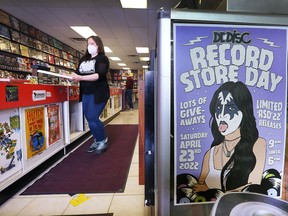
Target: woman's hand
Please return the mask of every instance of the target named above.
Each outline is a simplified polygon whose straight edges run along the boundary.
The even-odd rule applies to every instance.
[[[83,77],[73,72],[71,74],[71,80],[75,82],[77,82],[81,81],[81,77]]]

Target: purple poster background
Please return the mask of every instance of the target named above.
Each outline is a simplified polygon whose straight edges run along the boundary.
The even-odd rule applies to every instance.
[[[174,24],[174,58],[175,132],[175,204],[215,201],[216,195],[211,199],[200,193],[196,193],[193,189],[200,176],[204,155],[210,149],[213,139],[210,124],[211,115],[209,109],[210,102],[215,91],[224,83],[230,81],[236,82],[241,81],[246,85],[252,96],[254,113],[259,134],[266,142],[265,166],[264,171],[275,169],[282,176],[284,168],[286,129],[286,102],[287,44],[287,33],[286,29],[279,27],[235,26],[221,25]],[[279,195],[282,178],[278,176],[276,189]],[[275,192],[270,194],[275,196]]]

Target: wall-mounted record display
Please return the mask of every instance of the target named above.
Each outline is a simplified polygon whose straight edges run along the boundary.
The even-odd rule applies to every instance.
[[[3,38],[11,39],[11,35],[10,34],[9,28],[4,25],[0,24],[0,37],[5,37]]]
[[[54,58],[57,57],[56,65],[69,72],[76,69],[75,63],[77,63],[80,55],[76,50],[47,34],[24,22],[13,16],[11,16],[4,11],[0,10],[0,50],[5,52],[22,56],[30,58],[30,62],[34,60],[40,60],[46,63],[55,64]],[[1,68],[11,68],[10,65],[1,65]],[[23,64],[19,64],[21,65],[20,69],[21,71],[25,68]],[[12,56],[7,56],[6,60],[10,58]],[[52,56],[49,61],[49,54]],[[28,65],[26,68],[31,68]],[[29,69],[27,72],[31,72]]]
[[[11,52],[10,41],[8,39],[2,38],[0,36],[0,50],[7,52]]]
[[[8,14],[5,12],[1,10],[0,11],[0,23],[2,23],[8,26],[10,26],[10,19],[9,14]]]
[[[33,26],[29,25],[28,26],[28,32],[29,36],[34,37],[32,38],[36,38],[36,30]]]
[[[20,32],[20,36],[21,44],[28,46],[29,46],[29,37],[25,34]]]
[[[20,47],[19,43],[16,43],[11,41],[10,44],[11,52],[15,54],[21,55]]]
[[[10,20],[11,26],[12,28],[18,30],[19,31],[20,30],[19,21],[18,19],[12,16],[10,16]]]
[[[24,34],[28,35],[28,25],[25,23],[21,21],[19,21],[19,26],[20,32],[24,33]]]
[[[20,43],[21,42],[20,33],[18,31],[11,29],[11,39],[16,42]]]
[[[21,54],[22,56],[29,57],[29,48],[27,46],[20,44],[20,48]]]

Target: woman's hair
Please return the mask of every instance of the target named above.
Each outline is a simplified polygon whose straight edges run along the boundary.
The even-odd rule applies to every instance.
[[[215,117],[215,110],[216,106],[217,98],[220,92],[226,90],[232,94],[235,103],[239,109],[243,113],[243,117],[239,127],[240,129],[241,138],[238,144],[236,145],[235,150],[229,161],[226,163],[222,170],[221,177],[222,191],[234,189],[244,185],[248,183],[248,179],[249,175],[254,168],[256,163],[256,158],[253,152],[253,147],[259,135],[258,130],[256,126],[256,122],[253,111],[253,103],[251,94],[247,87],[242,82],[238,81],[239,82],[227,82],[220,86],[215,92],[211,101],[210,106],[211,119],[210,121],[212,134],[214,138],[211,147],[218,145],[224,141],[224,136],[220,133]]]
[[[90,38],[94,40],[98,47],[98,54],[101,55],[101,54],[105,55],[105,52],[103,43],[100,37],[99,36],[95,36],[93,35],[89,37],[88,37],[86,41],[88,41]],[[83,57],[82,58],[82,59],[86,60],[91,58],[91,54],[88,51],[87,46],[85,52],[85,53]]]

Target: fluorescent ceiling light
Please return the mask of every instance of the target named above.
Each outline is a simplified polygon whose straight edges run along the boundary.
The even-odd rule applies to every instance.
[[[148,65],[143,65],[142,68],[147,69],[148,67]]]
[[[86,26],[70,26],[70,28],[71,28],[75,31],[80,35],[85,38],[87,38],[93,35],[97,36],[97,35],[90,27]]]
[[[104,47],[105,53],[113,53],[113,52],[109,47],[105,46]]]
[[[149,51],[148,47],[136,47],[137,54],[138,53],[149,53]]]
[[[148,57],[140,57],[140,61],[149,61],[151,59]]]
[[[122,60],[118,57],[109,57],[111,60],[116,61],[120,61]]]
[[[122,7],[123,8],[139,8],[146,9],[147,7],[147,0],[120,0]]]
[[[122,69],[124,70],[130,70],[130,68],[129,67],[125,67],[125,68]]]
[[[118,63],[119,66],[128,66],[124,63]]]

